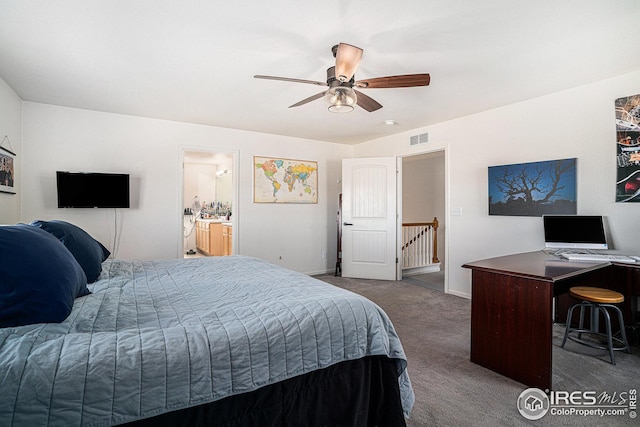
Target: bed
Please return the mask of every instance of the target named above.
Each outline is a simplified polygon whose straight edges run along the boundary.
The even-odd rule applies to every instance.
[[[75,292],[69,314],[59,322],[34,323],[0,327],[0,426],[46,425],[55,426],[161,425],[270,426],[333,426],[404,425],[414,401],[403,347],[386,313],[368,299],[296,272],[251,257],[232,256],[174,260],[138,261],[101,259],[99,275],[86,288]],[[0,258],[10,242],[0,234]]]

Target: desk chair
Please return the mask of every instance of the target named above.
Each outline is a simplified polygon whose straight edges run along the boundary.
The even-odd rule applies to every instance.
[[[614,350],[621,350],[630,354],[631,350],[626,336],[622,312],[617,306],[613,305],[624,301],[624,296],[620,293],[611,290],[593,287],[581,286],[570,288],[569,294],[574,297],[582,300],[582,302],[571,306],[567,316],[565,333],[561,347],[564,348],[565,344],[568,339],[593,348],[608,350],[610,357],[611,363],[615,365],[615,361]],[[613,336],[611,330],[611,321],[608,309],[611,309],[617,312],[621,335],[621,339]],[[587,341],[582,339],[582,334],[586,334],[604,337],[607,339],[606,346],[598,344],[592,341]],[[571,325],[573,310],[580,306],[580,316],[578,328],[572,328]],[[584,328],[584,314],[585,308],[589,308],[591,321],[589,330]],[[606,333],[599,332],[599,315],[600,311],[605,319]],[[614,342],[618,345],[614,347]]]

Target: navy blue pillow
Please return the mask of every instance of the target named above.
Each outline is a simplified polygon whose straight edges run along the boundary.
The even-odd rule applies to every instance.
[[[69,249],[84,271],[87,277],[88,283],[93,283],[98,277],[102,270],[102,262],[108,258],[110,253],[102,244],[94,239],[86,232],[77,226],[63,221],[58,220],[44,221],[38,220],[32,222],[31,225],[39,227],[55,236]]]
[[[23,224],[12,226],[0,226],[0,327],[8,327],[39,323],[58,323],[67,318],[71,311],[75,298],[89,293],[86,284],[86,277],[82,269],[68,249],[52,235],[41,229]]]

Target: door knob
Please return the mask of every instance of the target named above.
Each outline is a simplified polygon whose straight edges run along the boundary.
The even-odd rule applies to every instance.
[[[354,224],[345,222],[342,224],[345,226],[351,226]]]

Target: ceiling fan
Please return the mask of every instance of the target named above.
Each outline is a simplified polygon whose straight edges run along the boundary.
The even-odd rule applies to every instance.
[[[285,81],[310,84],[330,87],[327,90],[311,96],[292,105],[288,108],[300,106],[317,99],[324,97],[329,107],[329,111],[340,113],[352,111],[356,104],[370,113],[383,107],[382,105],[370,97],[355,89],[378,88],[393,88],[427,86],[431,82],[429,73],[380,77],[355,81],[355,73],[363,54],[363,49],[344,43],[340,43],[332,48],[333,55],[336,59],[336,65],[327,69],[327,82],[272,76],[257,75],[253,78]]]

